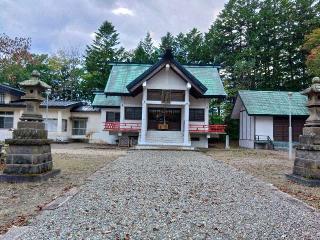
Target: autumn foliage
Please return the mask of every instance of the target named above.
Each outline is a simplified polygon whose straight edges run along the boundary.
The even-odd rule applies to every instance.
[[[318,29],[313,30],[310,34],[305,37],[305,42],[303,46],[303,48],[308,54],[306,63],[308,70],[312,75],[316,76],[320,76],[320,28],[316,28]]]

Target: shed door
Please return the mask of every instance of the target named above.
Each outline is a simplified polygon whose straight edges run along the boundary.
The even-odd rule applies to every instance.
[[[289,129],[288,131],[289,125],[289,118],[287,117],[274,117],[273,123],[274,133],[274,140],[277,141],[288,141],[289,139]],[[305,123],[306,117],[292,117],[292,125],[293,141],[299,142],[299,137],[302,133],[302,130]]]

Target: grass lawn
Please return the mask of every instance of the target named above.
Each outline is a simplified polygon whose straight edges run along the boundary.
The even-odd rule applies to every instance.
[[[206,153],[215,159],[220,160],[240,170],[242,170],[266,182],[271,183],[282,191],[287,193],[299,199],[316,208],[320,209],[320,188],[313,188],[300,185],[286,179],[285,174],[289,174],[292,173],[293,161],[289,161],[287,153],[282,151],[260,150],[243,149],[237,148],[233,148],[229,150],[217,149],[209,149]]]
[[[6,183],[0,183],[0,234],[6,232],[8,228],[14,225],[22,225],[26,223],[30,217],[36,213],[45,205],[64,192],[72,187],[82,185],[87,177],[107,164],[111,162],[120,156],[125,154],[125,151],[116,149],[107,149],[91,148],[95,145],[79,144],[53,144],[52,149],[54,168],[61,169],[61,174],[45,182],[35,183],[12,184]]]

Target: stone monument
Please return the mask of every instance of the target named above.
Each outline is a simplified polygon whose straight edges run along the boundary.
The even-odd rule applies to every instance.
[[[47,131],[42,116],[39,112],[40,103],[45,99],[40,95],[47,89],[51,87],[39,79],[40,75],[38,71],[33,71],[31,79],[21,82],[20,84],[25,90],[26,94],[21,98],[25,103],[26,107],[17,125],[17,129],[13,130],[13,135],[12,139],[6,139],[5,143],[9,145],[7,155],[5,168],[0,176],[0,182],[29,182],[45,180],[58,174],[61,170],[53,170],[53,165],[51,153],[51,142],[47,137]]]
[[[307,106],[309,110],[309,118],[307,119],[303,129],[303,134],[299,138],[299,143],[296,148],[296,156],[293,169],[293,174],[287,175],[288,179],[292,180],[301,184],[309,186],[320,186],[320,78],[314,77],[312,82],[312,86],[303,91],[302,94],[308,96]]]

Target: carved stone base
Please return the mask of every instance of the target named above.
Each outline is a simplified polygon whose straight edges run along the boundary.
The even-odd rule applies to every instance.
[[[320,127],[304,127],[303,130],[303,135],[306,136],[320,136]]]
[[[300,144],[296,148],[296,157],[294,163],[293,172],[293,176],[301,177],[306,180],[320,180],[320,139],[317,135],[311,134],[313,135],[304,135],[300,136]],[[306,131],[312,134],[315,130],[317,132],[319,128],[313,128]],[[308,128],[304,128],[304,133],[306,130]]]
[[[25,129],[23,128],[32,129],[45,129],[45,123],[43,122],[26,121],[25,121],[19,121],[17,124],[17,128],[20,129]]]
[[[30,174],[22,175],[14,175],[4,174],[0,174],[0,182],[16,183],[31,182],[36,182],[45,181],[52,177],[54,177],[59,174],[61,173],[60,169],[54,169],[54,170],[40,174],[36,174],[34,175]]]
[[[23,121],[34,121],[32,122],[37,121],[42,122],[43,120],[43,119],[41,114],[37,114],[35,113],[33,114],[23,113],[20,119]]]
[[[9,146],[7,153],[5,169],[3,171],[2,179],[11,179],[10,181],[14,181],[13,179],[17,179],[20,175],[18,182],[24,179],[33,179],[29,181],[36,181],[36,179],[44,179],[47,173],[49,176],[52,171],[53,165],[51,153],[51,141],[47,139],[47,130],[44,129],[44,123],[40,122],[24,121],[18,123],[18,129],[15,129],[13,133],[13,139],[6,139],[6,142]],[[14,177],[9,178],[10,175]]]
[[[318,179],[310,179],[302,177],[297,175],[291,174],[286,174],[287,179],[297,183],[300,184],[311,187],[320,187],[320,180]]]
[[[45,145],[29,145],[27,139],[25,145],[9,145],[9,147],[7,155],[6,164],[5,168],[3,172],[6,174],[40,174],[52,170],[52,164],[51,148],[49,144]]]

